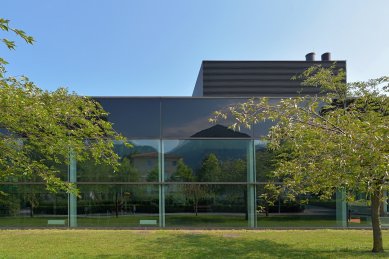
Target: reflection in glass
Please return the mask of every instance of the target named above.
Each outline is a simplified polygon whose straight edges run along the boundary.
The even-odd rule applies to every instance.
[[[47,191],[43,185],[0,185],[0,191],[2,192],[0,202],[0,227],[66,227],[67,225],[67,194],[62,193],[54,194]]]
[[[270,180],[275,180],[272,176],[275,168],[275,163],[276,159],[274,151],[271,150],[267,148],[267,144],[263,141],[255,140],[254,142],[255,146],[256,172],[256,178],[257,182],[267,182]]]
[[[163,141],[165,151],[164,156],[165,163],[164,172],[165,181],[174,182],[246,182],[248,173],[247,164],[247,159],[249,155],[249,148],[252,143],[250,140],[197,140],[184,140],[180,141],[174,140],[167,140]]]
[[[166,226],[207,227],[247,227],[247,219],[246,198],[247,190],[246,185],[216,185],[194,184],[179,184],[177,185],[169,185],[165,194],[166,212]]]
[[[78,226],[85,227],[129,227],[158,226],[158,207],[159,201],[158,190],[158,186],[154,185],[80,185],[80,197],[77,202]],[[145,221],[150,221],[145,225],[141,224]]]
[[[368,204],[369,196],[368,198],[366,194],[356,194],[354,198],[355,198],[355,201],[349,202],[347,208],[347,216],[348,226],[355,227],[362,227],[371,226],[371,209],[369,205]],[[388,217],[386,217],[387,213],[385,213],[385,208],[382,208],[382,211],[380,212],[381,216],[381,222],[382,226],[387,227],[389,222],[388,221]]]
[[[171,99],[166,98],[161,99],[162,105],[162,116],[161,120],[162,134],[162,138],[190,138],[188,137],[205,138],[215,137],[224,138],[249,138],[252,134],[252,129],[241,128],[240,132],[231,130],[227,127],[232,124],[232,120],[220,121],[218,125],[209,122],[209,118],[213,117],[213,112],[225,109],[233,105],[247,101],[247,99],[243,98],[177,98]]]
[[[109,114],[108,118],[110,122],[112,122],[115,130],[120,133],[129,138],[160,138],[160,98],[120,98],[108,97],[100,98],[95,98],[103,107]]]
[[[303,197],[299,197],[293,202],[286,199],[287,194],[286,193],[282,195],[276,200],[272,200],[270,190],[267,190],[263,185],[257,186],[257,203],[258,207],[257,224],[258,227],[337,227],[336,214],[336,199],[328,200],[321,200],[315,196]]]
[[[101,182],[110,181],[133,182],[144,182],[148,181],[151,182],[158,181],[158,170],[159,140],[134,140],[129,143],[133,146],[132,147],[128,147],[122,143],[115,144],[116,153],[120,156],[120,166],[117,172],[114,172],[110,167],[96,163],[93,161],[85,161],[77,165],[78,182]]]

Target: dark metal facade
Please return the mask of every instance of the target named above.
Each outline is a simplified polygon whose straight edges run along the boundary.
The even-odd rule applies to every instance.
[[[336,67],[346,70],[346,61],[203,61],[193,93],[193,96],[244,97],[260,96],[273,97],[291,97],[295,96],[301,91],[306,94],[318,94],[320,89],[316,88],[301,88],[301,81],[295,80],[291,80],[292,77],[298,75],[308,68],[314,65],[321,65],[325,67],[329,67],[336,62]]]

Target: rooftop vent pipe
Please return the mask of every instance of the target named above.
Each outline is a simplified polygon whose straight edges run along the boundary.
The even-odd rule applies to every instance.
[[[313,52],[311,52],[305,55],[306,61],[315,61],[315,53]]]
[[[330,52],[326,52],[321,55],[321,60],[324,61],[330,61],[331,59],[331,53]]]

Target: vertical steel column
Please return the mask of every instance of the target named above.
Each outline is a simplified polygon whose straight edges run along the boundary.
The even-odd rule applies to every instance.
[[[165,228],[165,187],[163,183],[164,183],[164,149],[162,140],[160,140],[159,149],[159,156],[158,154],[159,161],[159,188],[159,226],[163,228],[164,226]]]
[[[71,229],[77,227],[77,196],[74,194],[69,193],[68,196],[68,225]],[[77,165],[74,152],[70,149],[69,156],[69,162],[68,177],[68,181],[71,183],[76,183],[77,181]]]
[[[347,227],[347,211],[346,194],[344,189],[337,189],[336,192],[336,220],[337,226],[342,227]]]
[[[256,196],[255,175],[255,164],[254,141],[250,140],[247,147],[247,201],[247,205],[248,223],[248,227],[252,228],[256,227]]]

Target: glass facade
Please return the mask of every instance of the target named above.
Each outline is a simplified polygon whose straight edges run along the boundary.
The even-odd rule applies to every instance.
[[[121,165],[117,172],[88,160],[77,164],[72,158],[69,166],[58,165],[63,179],[76,183],[81,193],[78,197],[64,193],[50,194],[37,179],[0,179],[0,227],[118,227],[122,228],[171,227],[223,228],[344,227],[364,227],[370,225],[369,207],[363,203],[345,204],[341,190],[330,201],[322,201],[314,197],[302,197],[295,202],[288,202],[281,196],[273,205],[268,203],[264,186],[272,167],[273,154],[267,150],[265,143],[259,140],[260,136],[266,135],[272,123],[264,122],[247,129],[236,131],[227,128],[231,121],[214,125],[208,121],[214,111],[224,109],[233,104],[244,102],[246,98],[151,98],[96,98],[110,114],[108,118],[113,123],[116,130],[126,136],[132,147],[128,147],[122,143],[117,143],[114,148],[120,157]],[[305,203],[306,198],[309,198],[309,203]]]
[[[64,193],[54,194],[47,191],[43,185],[37,184],[28,184],[24,183],[18,184],[12,183],[14,184],[1,184],[0,187],[1,196],[0,201],[0,227],[46,227],[50,226],[63,227],[68,227],[68,195]]]

